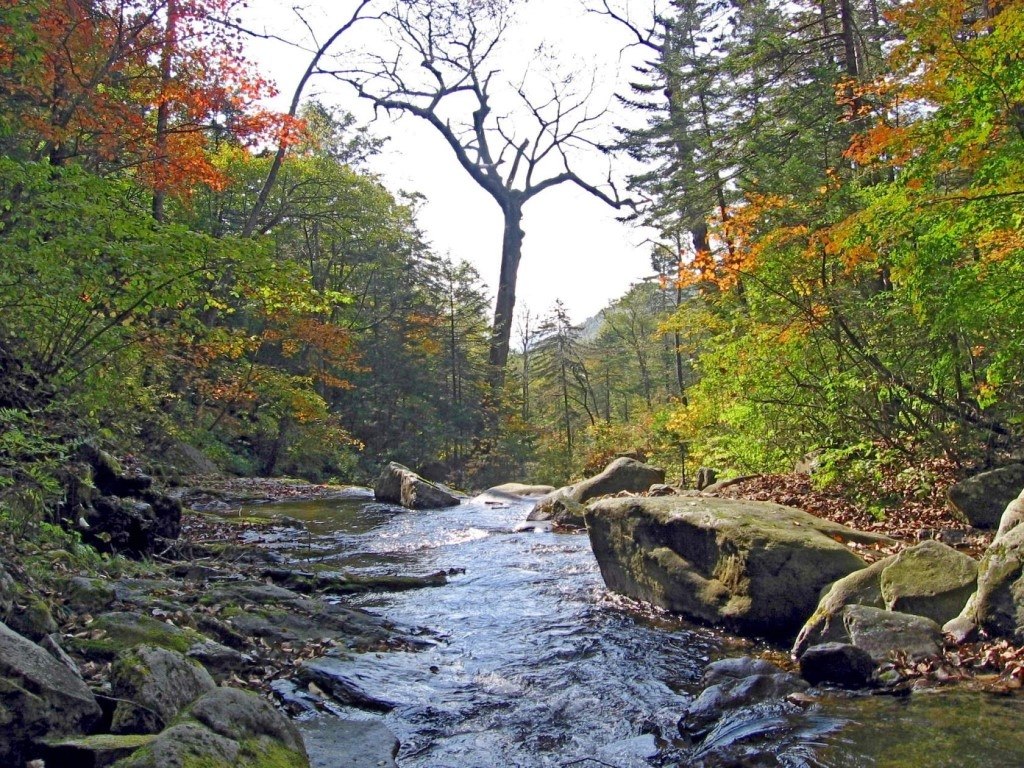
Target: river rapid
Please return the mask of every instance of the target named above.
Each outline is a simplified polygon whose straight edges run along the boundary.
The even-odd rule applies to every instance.
[[[350,573],[376,574],[452,572],[448,586],[359,597],[357,603],[418,634],[426,643],[423,651],[376,653],[319,660],[391,710],[383,716],[349,710],[347,717],[380,717],[401,743],[397,764],[405,767],[446,768],[566,766],[632,768],[644,766],[1024,766],[1024,738],[1019,727],[1024,710],[1019,697],[998,698],[975,693],[924,693],[905,698],[824,693],[807,707],[775,702],[726,713],[701,743],[688,743],[678,735],[676,721],[700,690],[699,679],[708,661],[769,650],[662,614],[606,592],[585,534],[557,534],[524,522],[532,503],[482,496],[446,510],[412,511],[373,502],[370,492],[356,489],[341,499],[255,508],[248,513],[277,513],[304,520],[306,531],[278,530],[264,541],[298,563],[318,563]]]

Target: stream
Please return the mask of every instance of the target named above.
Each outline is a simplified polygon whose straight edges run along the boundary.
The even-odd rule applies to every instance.
[[[415,512],[373,502],[371,492],[354,488],[345,498],[250,508],[246,514],[283,514],[306,522],[306,530],[277,529],[264,543],[300,563],[321,563],[342,571],[366,574],[421,574],[453,570],[448,586],[395,593],[363,595],[355,602],[403,627],[424,628],[427,647],[417,652],[373,653],[321,660],[373,698],[390,704],[386,716],[350,711],[345,717],[380,718],[402,743],[397,760],[401,767],[446,768],[565,766],[631,768],[646,766],[1009,766],[1024,766],[1024,699],[958,691],[920,693],[904,698],[823,693],[806,709],[779,703],[740,709],[724,715],[699,745],[680,739],[675,722],[697,693],[704,666],[714,659],[760,652],[766,649],[659,613],[606,592],[585,534],[556,534],[524,522],[532,503],[480,497],[450,509]]]

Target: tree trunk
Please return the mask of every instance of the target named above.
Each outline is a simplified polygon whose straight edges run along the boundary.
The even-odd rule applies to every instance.
[[[514,193],[503,205],[504,228],[502,244],[502,256],[489,356],[492,390],[498,400],[504,385],[507,359],[509,354],[512,323],[514,313],[516,284],[524,236],[522,228],[522,200]]]

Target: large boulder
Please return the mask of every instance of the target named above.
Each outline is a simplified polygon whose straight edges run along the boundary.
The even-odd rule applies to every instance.
[[[983,629],[990,635],[1012,637],[1018,642],[1024,642],[1024,526],[1017,526],[995,539],[982,557],[979,567],[977,590],[959,618],[946,625],[953,632],[955,625],[971,625]]]
[[[841,542],[888,543],[887,537],[860,532],[813,516],[805,512],[771,503],[705,497],[608,498],[592,504],[586,512],[586,523],[603,578],[610,589],[707,623],[720,625],[742,634],[791,639],[816,608],[822,589],[838,579],[865,567],[865,563]]]
[[[374,487],[375,498],[379,501],[396,504],[412,509],[434,509],[459,505],[459,499],[438,485],[421,477],[408,468],[395,462],[390,462],[378,478]]]
[[[0,765],[20,766],[24,764],[25,751],[30,744],[45,738],[88,732],[101,718],[101,709],[84,681],[71,670],[36,644],[0,624]]]
[[[578,506],[591,499],[622,492],[641,493],[648,491],[652,485],[664,483],[665,475],[664,470],[648,465],[629,457],[620,457],[611,462],[603,471],[574,485],[556,490],[541,498],[530,512],[528,519],[532,521],[554,520],[565,525],[573,525],[573,517],[578,517]],[[582,521],[577,521],[576,525],[582,525]]]
[[[182,654],[159,647],[139,646],[122,653],[111,667],[111,679],[112,694],[119,701],[113,715],[112,733],[129,734],[157,733],[172,722],[183,709],[204,694],[215,689],[216,685],[209,673],[196,662],[188,660]]]
[[[949,489],[948,498],[951,505],[964,516],[967,521],[976,528],[993,529],[999,526],[1001,517],[1008,504],[1018,497],[1024,487],[1024,464],[1012,464],[981,473],[956,484]]]
[[[835,582],[823,596],[816,609],[799,633],[792,652],[798,656],[810,645],[832,636],[830,626],[848,605],[860,605],[923,616],[943,625],[959,614],[976,588],[978,565],[972,558],[936,541],[926,541],[916,546],[884,559]]]

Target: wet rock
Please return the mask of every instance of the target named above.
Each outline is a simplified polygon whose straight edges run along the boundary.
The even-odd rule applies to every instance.
[[[353,706],[371,711],[384,713],[389,712],[397,706],[396,702],[384,698],[368,691],[355,676],[347,673],[345,669],[337,664],[335,659],[324,658],[303,662],[297,671],[298,679],[305,683],[312,683],[340,703]]]
[[[799,677],[763,660],[750,659],[749,663],[741,661],[717,668],[711,665],[705,674],[705,681],[709,684],[688,707],[678,723],[679,732],[688,739],[699,739],[706,735],[720,718],[731,711],[761,705],[767,702],[784,702],[787,696],[808,689],[808,683]]]
[[[977,586],[978,563],[968,556],[936,541],[926,541],[836,581],[823,596],[816,609],[801,630],[793,647],[793,653],[798,656],[810,645],[832,636],[830,627],[847,605],[860,605],[923,616],[942,624],[958,616]]]
[[[998,527],[1005,508],[1024,490],[1024,464],[1011,464],[993,470],[981,473],[956,484],[949,489],[948,498],[951,505],[964,516],[967,521],[976,528],[993,529]]]
[[[458,498],[438,485],[424,479],[406,467],[395,462],[390,462],[378,478],[374,488],[374,496],[379,501],[396,504],[412,509],[433,509],[456,506],[460,503]]]
[[[549,521],[558,526],[565,528],[581,528],[585,526],[584,518],[585,506],[565,496],[553,496],[541,503],[532,510],[527,519],[531,521]]]
[[[37,645],[0,623],[0,765],[21,766],[31,743],[58,736],[86,733],[101,719],[101,709],[83,680]]]
[[[607,499],[591,504],[585,518],[592,546],[604,580],[610,589],[707,623],[722,625],[738,633],[791,639],[816,608],[821,590],[839,578],[865,567],[863,561],[839,541],[888,542],[886,537],[861,532],[820,519],[799,510],[768,503],[704,497]]]
[[[121,700],[115,709],[111,729],[114,734],[141,734],[156,733],[172,722],[179,713],[200,696],[214,689],[216,685],[209,673],[196,662],[190,661],[179,653],[156,647],[141,646],[121,654],[112,666],[110,679],[113,696]]]
[[[400,745],[393,733],[380,720],[350,720],[331,717],[319,717],[298,723],[308,752],[311,768],[335,768],[340,765],[349,768],[398,768],[395,761]]]
[[[868,685],[876,666],[875,661],[867,651],[850,644],[833,642],[816,645],[809,647],[800,658],[800,673],[812,685],[826,683],[851,688],[860,688]]]

